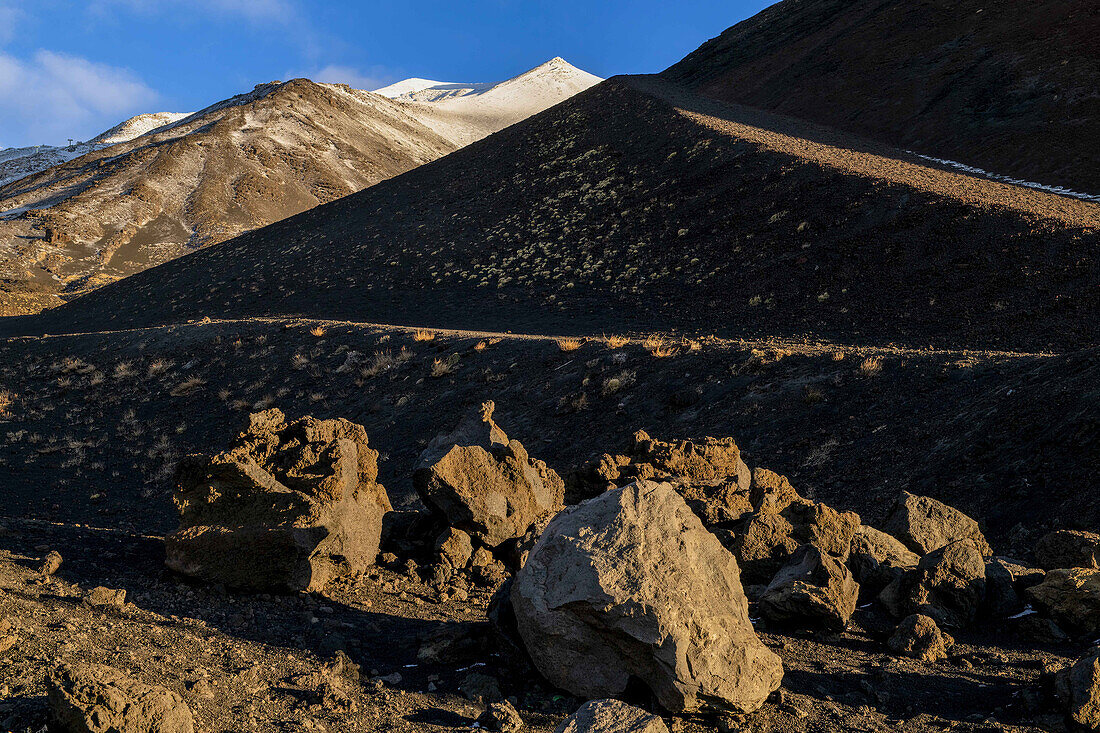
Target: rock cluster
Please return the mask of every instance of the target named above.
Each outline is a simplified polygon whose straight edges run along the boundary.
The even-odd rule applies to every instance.
[[[62,665],[53,672],[48,681],[48,700],[52,718],[58,729],[72,733],[194,733],[194,724],[191,711],[179,695],[163,687],[145,684],[111,667],[100,665]]]
[[[180,514],[180,528],[166,539],[167,564],[172,570],[210,582],[241,588],[292,591],[321,589],[337,576],[360,573],[376,560],[384,515],[392,508],[384,488],[377,481],[377,452],[370,448],[364,427],[342,419],[320,420],[308,416],[289,423],[281,411],[273,409],[251,415],[247,427],[229,450],[213,455],[190,455],[180,465],[174,499]]]

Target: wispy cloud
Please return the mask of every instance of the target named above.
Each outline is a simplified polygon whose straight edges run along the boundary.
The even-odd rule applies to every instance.
[[[6,44],[12,41],[15,37],[18,30],[18,24],[21,19],[23,11],[19,7],[14,7],[5,3],[0,3],[0,45]]]
[[[115,8],[122,7],[130,10],[148,13],[160,12],[165,10],[182,8],[192,12],[212,13],[227,16],[241,17],[254,22],[272,22],[280,24],[290,24],[298,18],[296,6],[289,0],[95,0],[88,7],[92,13],[105,13]]]
[[[120,121],[121,117],[138,112],[150,111],[147,107],[157,101],[158,95],[129,70],[90,61],[80,57],[40,50],[27,60],[0,53],[0,132],[4,137],[0,145],[22,145],[36,143],[56,143],[69,137],[86,138]]]

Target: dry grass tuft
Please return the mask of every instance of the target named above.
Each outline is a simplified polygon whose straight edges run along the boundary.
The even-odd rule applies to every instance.
[[[860,365],[860,373],[867,377],[876,376],[881,373],[883,362],[882,358],[878,356],[869,356],[862,361]]]
[[[173,363],[170,360],[158,359],[150,363],[148,370],[148,376],[153,377],[165,373],[172,367]]]
[[[188,395],[194,392],[206,382],[198,377],[191,377],[179,384],[170,391],[171,396],[178,397]]]
[[[365,378],[371,378],[376,376],[391,369],[398,364],[398,360],[394,356],[391,351],[386,350],[384,351],[380,350],[375,352],[368,364],[360,371],[361,376]]]
[[[326,328],[319,325],[310,329],[310,334],[314,336],[319,338],[324,336],[327,332]]]
[[[436,333],[432,331],[419,329],[414,332],[413,337],[414,342],[425,342],[434,340],[436,337]]]
[[[480,341],[473,347],[475,351],[480,352],[485,350],[488,346],[488,341]]]
[[[15,394],[7,390],[0,391],[0,418],[11,417],[10,409],[15,400]]]
[[[617,349],[629,344],[629,339],[623,336],[611,335],[613,336],[606,337],[605,340],[608,346],[613,349]]]
[[[430,373],[432,377],[438,378],[453,373],[457,364],[457,360],[453,356],[445,359],[441,357],[433,360]]]
[[[583,344],[583,340],[576,338],[562,338],[556,340],[556,343],[561,352],[571,352],[580,349]]]

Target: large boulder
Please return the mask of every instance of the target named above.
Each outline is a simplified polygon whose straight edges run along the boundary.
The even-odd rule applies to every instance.
[[[180,462],[174,499],[180,514],[180,528],[166,539],[167,565],[175,571],[207,581],[238,588],[293,591],[321,589],[337,576],[362,572],[373,563],[378,553],[384,513],[392,509],[385,490],[377,481],[377,452],[369,447],[364,427],[342,419],[318,420],[309,416],[289,423],[281,411],[274,409],[251,415],[249,424],[229,450],[215,455],[191,455]]]
[[[564,484],[558,475],[541,461],[532,459],[519,441],[511,440],[493,420],[494,402],[487,402],[476,412],[465,419],[454,432],[436,437],[421,454],[413,475],[414,487],[424,503],[442,516],[448,525],[467,532],[485,546],[495,547],[510,539],[522,537],[541,515],[560,510],[564,496]]]
[[[915,567],[921,558],[895,538],[874,528],[864,525],[858,529],[851,540],[848,564],[854,576],[865,592],[877,593],[900,575],[904,569]]]
[[[615,699],[589,701],[583,705],[556,728],[555,733],[668,733],[668,729],[662,719],[641,709]]]
[[[917,554],[924,555],[937,550],[951,543],[966,539],[972,540],[984,557],[990,557],[993,553],[976,521],[962,512],[932,498],[902,492],[896,501],[884,528],[886,532],[898,538]]]
[[[963,627],[973,622],[982,604],[985,594],[985,559],[973,540],[967,539],[952,543],[922,558],[917,567],[907,571],[884,589],[878,598],[897,619],[917,613],[929,616],[942,626]]]
[[[1084,568],[1095,569],[1100,568],[1100,534],[1076,530],[1057,530],[1044,535],[1035,546],[1034,553],[1038,565],[1045,570],[1068,568]]]
[[[637,466],[648,464],[657,478],[681,477],[694,484],[720,482],[731,478],[743,490],[749,489],[750,473],[734,440],[730,437],[719,439],[707,436],[700,441],[676,440],[667,442],[653,439],[642,430],[634,434],[634,442],[631,452],[631,463]]]
[[[1100,652],[1094,649],[1093,652],[1058,673],[1055,678],[1055,689],[1058,697],[1066,708],[1067,716],[1073,728],[1085,731],[1100,731]]]
[[[70,733],[194,733],[194,725],[191,711],[179,695],[163,687],[145,684],[112,667],[88,664],[84,665],[61,665],[50,675],[47,682],[48,702],[52,719],[58,729]]]
[[[937,662],[947,659],[947,649],[955,642],[949,635],[943,633],[932,618],[919,614],[914,614],[902,620],[888,641],[888,648],[901,655],[928,662]]]
[[[1063,628],[1074,633],[1092,636],[1100,635],[1100,570],[1079,568],[1053,570],[1047,573],[1042,583],[1026,589],[1025,594],[1032,603],[1054,619]]]
[[[665,708],[678,713],[707,707],[745,712],[757,709],[782,681],[782,661],[759,641],[748,617],[748,605],[740,581],[737,561],[702,524],[671,485],[643,481],[613,490],[558,515],[548,526],[515,579],[510,595],[518,631],[536,667],[552,683],[580,697],[599,698],[621,695],[633,677],[645,684]]]
[[[845,565],[812,544],[803,546],[785,567],[778,572],[759,601],[759,610],[764,617],[775,623],[812,629],[826,629],[841,631],[846,628],[857,604],[859,593],[859,586]]]

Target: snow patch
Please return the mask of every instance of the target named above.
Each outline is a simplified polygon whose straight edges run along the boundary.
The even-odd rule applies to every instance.
[[[1100,195],[1087,194],[1074,191],[1058,186],[1052,186],[1028,181],[986,171],[982,169],[955,161],[925,155],[906,149],[906,153],[927,161],[945,165],[958,170],[997,181],[1034,189],[1087,201],[1100,203]]]

